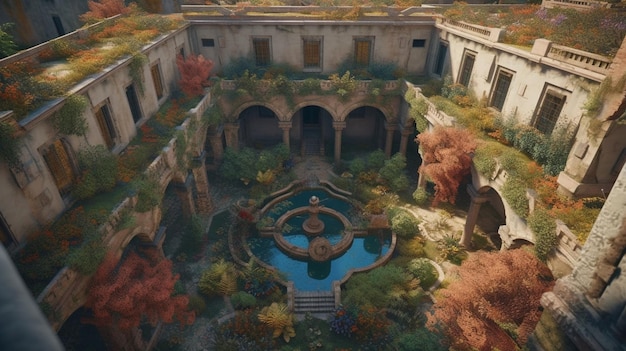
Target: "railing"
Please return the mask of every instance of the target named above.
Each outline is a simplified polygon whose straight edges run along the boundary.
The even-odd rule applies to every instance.
[[[442,111],[437,108],[426,96],[421,93],[421,89],[418,87],[407,82],[407,89],[411,89],[415,92],[415,97],[419,99],[423,99],[427,104],[427,112],[425,116],[424,116],[432,126],[454,126],[456,123],[456,119],[453,117],[448,115]]]
[[[365,6],[357,8],[350,6],[335,6],[331,7],[317,6],[232,6],[193,4],[181,5],[181,10],[186,18],[225,17],[229,17],[229,19],[237,19],[243,17],[261,17],[265,18],[270,17],[278,17],[282,19],[297,19],[301,20],[312,19],[335,19],[339,20],[343,18],[353,20],[359,20],[378,19],[385,18],[391,20],[407,20],[414,19],[416,15],[433,16],[433,10],[425,7],[410,7],[401,11],[393,7],[373,7]]]
[[[607,2],[596,1],[590,0],[544,0],[541,5],[546,8],[551,8],[558,7],[580,9],[588,9],[598,7],[606,8],[610,8],[611,4]]]
[[[569,47],[553,44],[552,44],[547,54],[547,57],[551,58],[598,73],[607,74],[612,62],[610,58]]]
[[[482,38],[494,42],[499,42],[502,38],[506,30],[499,28],[493,28],[476,25],[460,21],[458,21],[442,17],[438,17],[436,23],[438,27],[447,27],[456,29]]]
[[[557,242],[556,252],[557,256],[564,260],[570,267],[574,267],[575,262],[578,260],[582,247],[579,243],[577,238],[565,224],[560,220],[556,220],[557,226],[556,230],[558,243]]]

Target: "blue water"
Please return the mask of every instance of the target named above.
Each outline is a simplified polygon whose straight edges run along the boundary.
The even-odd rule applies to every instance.
[[[330,291],[334,280],[341,280],[350,269],[368,266],[388,252],[391,241],[389,235],[384,239],[382,246],[378,237],[371,236],[366,238],[355,238],[351,247],[341,256],[328,263],[310,262],[293,259],[282,252],[275,244],[273,238],[250,238],[248,242],[254,254],[264,262],[275,267],[283,273],[286,279],[294,282],[295,288],[301,291]],[[308,239],[303,235],[302,240],[298,246],[305,246]]]
[[[282,272],[287,280],[293,281],[296,289],[302,291],[331,291],[333,281],[342,279],[350,269],[365,267],[373,263],[389,251],[391,240],[390,234],[381,239],[378,235],[365,238],[355,238],[351,247],[341,256],[329,262],[303,261],[291,258],[282,252],[275,244],[273,238],[249,238],[248,243],[253,253],[262,261],[275,267]],[[320,200],[320,204],[335,210],[350,218],[349,214],[353,209],[352,205],[345,201],[331,197],[329,193],[321,189],[303,191],[294,195],[287,200],[273,206],[266,215],[276,220],[288,210],[309,205],[310,196],[317,196]],[[311,238],[302,232],[302,222],[309,217],[307,213],[290,218],[287,223],[292,229],[282,234],[289,243],[307,250]],[[326,238],[333,246],[341,240],[344,228],[342,223],[335,217],[324,214],[319,214],[319,218],[325,223],[325,229],[321,236]]]

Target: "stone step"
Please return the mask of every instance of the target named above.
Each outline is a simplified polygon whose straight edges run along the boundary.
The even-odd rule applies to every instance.
[[[294,311],[297,313],[332,313],[335,309],[335,300],[334,295],[330,292],[296,292],[294,299]]]

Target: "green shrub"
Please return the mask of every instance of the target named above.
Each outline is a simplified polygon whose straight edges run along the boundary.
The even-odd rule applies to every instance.
[[[230,297],[230,301],[235,309],[245,309],[257,306],[257,300],[255,296],[244,291],[239,291],[234,294]]]
[[[428,203],[430,194],[426,191],[427,190],[422,188],[418,188],[413,192],[412,196],[418,206],[423,206],[427,204]]]
[[[504,198],[511,207],[520,217],[525,218],[528,216],[529,209],[528,200],[526,196],[527,187],[526,184],[519,179],[518,178],[510,177],[505,183],[502,189],[502,194]]]
[[[431,331],[426,326],[412,331],[404,333],[395,339],[394,343],[396,347],[395,350],[402,351],[444,351],[448,350],[447,344],[443,338],[437,334]]]
[[[103,145],[87,146],[81,149],[78,154],[79,165],[82,171],[81,175],[73,190],[73,195],[79,199],[84,199],[92,197],[98,193],[109,191],[115,187],[117,180],[118,168],[117,157],[106,149]]]
[[[418,258],[410,261],[406,269],[416,278],[420,280],[420,285],[423,289],[427,289],[435,283],[438,277],[437,271],[427,258]]]
[[[71,249],[66,259],[66,264],[71,268],[86,276],[89,276],[95,273],[106,255],[107,250],[100,236],[96,234],[91,234],[80,246]]]
[[[382,149],[377,149],[369,154],[367,157],[367,166],[368,170],[372,170],[377,171],[381,169],[384,165],[385,161],[387,157]]]
[[[403,210],[396,214],[391,220],[391,228],[398,236],[408,238],[413,237],[419,234],[419,220],[409,212]]]
[[[359,157],[351,161],[350,162],[348,168],[351,173],[355,175],[365,171],[366,169],[366,163],[364,159]]]
[[[395,192],[399,192],[407,189],[409,185],[409,180],[404,171],[406,167],[406,160],[405,156],[400,153],[397,153],[389,159],[384,161],[384,165],[380,168],[379,173],[382,179],[384,179],[391,189]]]
[[[490,179],[493,175],[496,169],[498,164],[496,160],[500,155],[502,151],[499,143],[484,142],[480,144],[476,149],[472,160],[475,167],[478,173]]]
[[[541,260],[545,262],[549,255],[556,246],[557,242],[556,229],[556,222],[544,208],[538,208],[528,217],[528,225],[535,235],[535,255]]]
[[[194,214],[187,223],[186,229],[182,235],[179,250],[179,252],[185,253],[186,255],[191,256],[197,255],[201,250],[203,246],[202,243],[205,234],[204,227],[202,221],[200,217]]]
[[[226,148],[224,152],[223,162],[220,168],[220,173],[224,178],[235,181],[250,181],[256,178],[257,171],[256,170],[257,158],[255,152],[249,148],[244,148],[238,151],[232,148]]]
[[[151,210],[156,206],[160,205],[163,195],[161,192],[161,185],[155,176],[147,175],[144,174],[133,181],[132,188],[136,191],[138,199],[135,208],[136,212],[146,212]]]

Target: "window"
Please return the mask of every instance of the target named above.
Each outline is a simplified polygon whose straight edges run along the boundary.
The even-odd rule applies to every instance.
[[[355,41],[355,53],[354,60],[356,65],[361,66],[367,66],[370,64],[373,44],[373,38],[355,38],[354,43]]]
[[[130,110],[133,120],[135,123],[139,122],[142,118],[142,114],[139,102],[134,85],[133,83],[127,87],[125,91]]]
[[[412,47],[415,48],[421,48],[425,47],[425,44],[426,40],[424,39],[413,39],[412,42]]]
[[[201,38],[202,46],[205,47],[213,47],[215,46],[215,42],[214,39],[207,39],[203,38],[202,40]]]
[[[185,53],[184,47],[181,47],[179,50],[179,55],[184,59],[186,58]]]
[[[56,29],[59,36],[62,36],[66,34],[61,20],[59,16],[53,14],[52,19]]]
[[[151,74],[155,90],[157,97],[157,99],[161,99],[163,96],[163,86],[160,69],[160,65],[157,63],[152,66],[151,67]]]
[[[52,175],[56,185],[61,195],[68,195],[71,189],[76,174],[74,165],[72,161],[71,148],[63,139],[59,139],[49,146],[42,150],[42,155]]]
[[[619,156],[613,166],[611,170],[611,175],[616,176],[618,176],[622,169],[626,163],[626,147],[624,150],[623,148]]]
[[[303,38],[303,63],[304,69],[321,69],[321,63],[322,41],[320,38]]]
[[[26,145],[21,145],[20,150],[20,163],[15,167],[10,168],[16,182],[21,189],[23,189],[40,175],[40,169],[37,163],[31,153],[29,149]]]
[[[492,106],[499,110],[502,110],[512,79],[514,73],[501,69],[499,69],[496,80],[492,95],[490,106]]]
[[[266,66],[271,63],[271,59],[270,40],[269,38],[253,38],[253,49],[255,60],[256,66]]]
[[[475,61],[476,53],[470,51],[466,51],[464,55],[461,67],[459,74],[459,78],[458,83],[467,87],[469,86],[471,75]]]
[[[540,106],[534,120],[534,127],[543,133],[548,134],[552,133],[566,100],[566,96],[552,89],[546,89],[540,102]]]
[[[5,248],[9,248],[16,244],[16,241],[10,227],[6,221],[3,215],[0,213],[0,240],[4,246]]]
[[[116,134],[115,129],[112,121],[108,103],[104,103],[100,108],[98,108],[95,112],[96,119],[107,148],[110,149],[114,147]]]
[[[446,42],[441,42],[438,49],[436,63],[434,73],[440,76],[442,76],[444,71],[445,63],[447,55],[447,51],[448,47]]]

